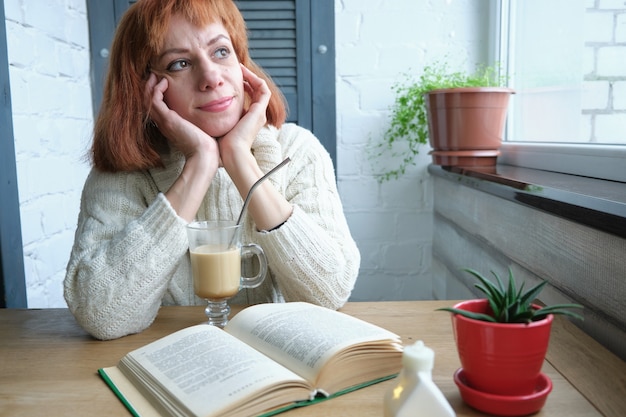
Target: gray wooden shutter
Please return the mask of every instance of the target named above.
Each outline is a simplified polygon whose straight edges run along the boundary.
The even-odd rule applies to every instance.
[[[102,92],[108,61],[108,53],[112,42],[115,29],[123,14],[135,0],[87,0],[87,6],[89,29],[91,63],[92,101],[94,116],[98,113],[102,99]]]
[[[312,128],[310,114],[311,103],[304,100],[298,101],[299,95],[303,97],[310,96],[310,91],[306,91],[308,83],[298,83],[298,80],[310,79],[310,65],[305,65],[304,58],[308,55],[306,50],[309,43],[304,41],[301,37],[306,36],[307,17],[302,16],[298,20],[296,3],[299,3],[301,16],[305,1],[287,0],[266,1],[252,0],[240,0],[236,2],[246,21],[248,29],[250,53],[253,60],[259,64],[275,81],[287,99],[289,110],[288,120],[308,128]]]
[[[238,0],[236,2],[246,21],[249,33],[251,57],[274,79],[287,99],[289,110],[288,120],[313,131],[328,151],[334,163],[336,159],[335,71],[334,24],[334,2],[330,0]]]

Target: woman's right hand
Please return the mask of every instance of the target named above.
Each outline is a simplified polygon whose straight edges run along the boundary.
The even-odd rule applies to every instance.
[[[173,147],[179,150],[185,155],[186,161],[182,172],[169,190],[164,194],[179,216],[189,222],[194,219],[202,201],[218,169],[220,160],[219,148],[216,140],[169,108],[163,99],[168,86],[167,78],[163,78],[159,81],[156,74],[151,73],[147,81],[144,94],[147,108],[150,109],[149,116]]]
[[[145,89],[145,96],[146,106],[150,109],[149,116],[156,125],[160,131],[174,147],[184,153],[187,159],[198,152],[208,152],[212,154],[216,161],[219,161],[219,151],[216,140],[212,137],[168,107],[164,100],[164,94],[168,87],[168,81],[165,76],[159,81],[155,73],[151,73],[147,81]]]

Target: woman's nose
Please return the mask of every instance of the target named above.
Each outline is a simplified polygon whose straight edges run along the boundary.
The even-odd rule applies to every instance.
[[[214,63],[207,59],[199,65],[199,89],[202,91],[215,88],[223,84],[223,78],[218,64]]]

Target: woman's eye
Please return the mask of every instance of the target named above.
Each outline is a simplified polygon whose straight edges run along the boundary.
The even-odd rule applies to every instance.
[[[188,67],[189,66],[189,62],[185,60],[177,60],[168,65],[167,68],[168,71],[179,71]]]
[[[219,47],[214,53],[214,55],[218,58],[222,59],[227,58],[230,56],[230,51],[228,48],[224,47]]]

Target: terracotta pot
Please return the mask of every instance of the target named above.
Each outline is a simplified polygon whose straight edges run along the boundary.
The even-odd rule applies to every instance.
[[[534,392],[548,346],[553,315],[549,315],[545,319],[527,324],[518,324],[494,323],[470,319],[454,313],[452,319],[454,335],[460,360],[468,383],[472,388],[487,393],[502,395],[526,395]],[[462,301],[453,307],[459,309],[490,314],[491,310],[486,299]]]
[[[426,100],[429,132],[429,141],[433,151],[433,162],[440,165],[457,166],[475,166],[496,165],[496,157],[492,154],[488,155],[480,154],[486,151],[497,152],[501,146],[510,96],[515,91],[509,88],[491,87],[474,87],[470,88],[457,88],[434,90],[427,94]],[[458,158],[458,151],[465,152],[465,158]],[[445,154],[452,151],[449,157]]]
[[[477,151],[431,151],[430,153],[432,156],[434,164],[444,166],[467,167],[491,167],[496,165],[497,157],[501,152],[497,150],[481,150]]]

